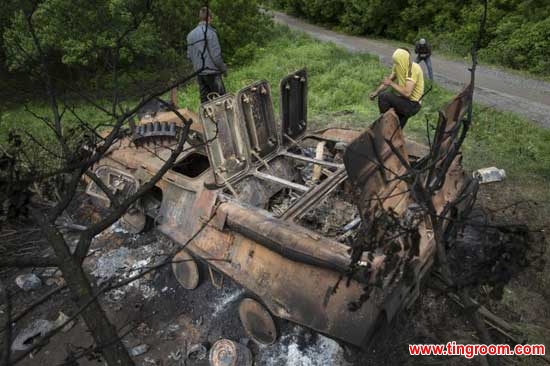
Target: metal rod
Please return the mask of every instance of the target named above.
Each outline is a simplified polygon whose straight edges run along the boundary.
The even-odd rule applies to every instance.
[[[268,164],[256,151],[252,150],[251,149],[251,154],[259,161],[263,164],[268,171],[269,173],[273,174],[273,172],[271,168]]]
[[[292,221],[307,211],[312,207],[320,202],[320,200],[335,189],[336,187],[347,179],[346,169],[342,167],[331,176],[305,194],[286,211],[281,218],[285,220]]]
[[[308,157],[301,155],[291,153],[287,151],[283,151],[281,155],[282,155],[296,159],[321,165],[336,168],[341,168],[345,165],[339,163],[335,163],[322,160]]]
[[[286,186],[303,192],[307,192],[309,189],[309,187],[299,184],[271,175],[256,171],[252,174],[259,179],[267,180],[281,184]]]
[[[214,172],[221,178],[223,182],[234,196],[235,197],[237,198],[238,197],[238,193],[237,192],[234,188],[225,178],[220,172],[216,171]]]

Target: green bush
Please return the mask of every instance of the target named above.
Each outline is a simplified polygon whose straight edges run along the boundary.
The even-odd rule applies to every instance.
[[[296,15],[305,17],[312,21],[324,24],[333,24],[351,33],[386,37],[411,43],[422,37],[427,38],[436,49],[466,57],[470,50],[473,42],[477,36],[482,6],[480,1],[467,0],[453,1],[425,0],[395,0],[391,1],[375,0],[272,0],[274,5]],[[518,69],[549,75],[550,23],[550,3],[546,0],[490,0],[489,5],[485,36],[482,41],[483,50],[480,54],[481,59],[487,61]]]
[[[550,62],[550,17],[541,21],[534,23],[517,23],[512,20],[503,24],[498,28],[496,36],[491,42],[485,52],[487,56],[491,61],[508,65],[514,68],[528,70],[535,73],[549,74]]]
[[[28,15],[32,13],[32,23],[41,47],[51,65],[61,69],[84,68],[93,72],[112,60],[114,51],[120,49],[120,63],[117,67],[130,68],[145,66],[156,68],[185,62],[186,34],[197,25],[199,9],[206,2],[198,0],[183,1],[177,0],[157,0],[152,2],[152,8],[148,8],[145,0],[45,0],[38,3],[34,12],[30,12],[33,6],[29,1],[16,2],[10,0],[9,14],[4,13],[0,16],[1,54],[5,54],[7,66],[13,71],[33,71],[38,54],[27,24]],[[209,4],[215,16],[213,25],[218,30],[224,56],[229,63],[238,64],[247,61],[253,54],[255,49],[268,38],[272,21],[260,11],[257,0],[211,0]]]

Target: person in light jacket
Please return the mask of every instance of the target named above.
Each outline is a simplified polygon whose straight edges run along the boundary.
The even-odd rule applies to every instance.
[[[197,79],[199,87],[201,103],[216,95],[223,95],[226,93],[222,78],[222,74],[227,76],[227,67],[223,61],[221,49],[217,33],[211,24],[213,15],[209,8],[203,6],[199,12],[199,24],[187,36],[187,57],[192,63],[195,72],[198,72]]]

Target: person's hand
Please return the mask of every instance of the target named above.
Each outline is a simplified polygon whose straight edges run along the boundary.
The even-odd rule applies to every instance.
[[[375,92],[371,92],[369,95],[369,99],[372,101],[379,95]]]
[[[382,85],[383,84],[386,86],[390,86],[392,84],[392,80],[390,78],[386,78],[382,81]]]

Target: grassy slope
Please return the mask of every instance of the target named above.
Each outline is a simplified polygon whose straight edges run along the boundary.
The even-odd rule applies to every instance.
[[[367,126],[378,114],[377,104],[368,100],[368,94],[388,71],[377,59],[368,55],[351,54],[336,46],[316,41],[304,36],[278,28],[279,35],[265,47],[259,50],[256,59],[249,65],[237,70],[231,70],[226,82],[227,89],[233,93],[255,80],[264,79],[270,81],[276,104],[278,99],[278,82],[285,74],[302,67],[307,67],[309,75],[309,116],[316,127],[337,124],[361,128]],[[474,123],[464,148],[466,157],[465,164],[471,169],[494,165],[505,169],[508,174],[508,180],[538,190],[534,187],[546,185],[550,182],[550,130],[545,130],[513,114],[495,111],[476,104],[474,111]],[[437,110],[451,99],[453,94],[435,85],[432,92],[425,97],[422,109],[418,115],[409,120],[406,133],[420,140],[425,139],[426,118],[434,125],[438,119]],[[198,106],[198,96],[197,89],[194,85],[181,92],[180,99],[181,105],[189,105],[195,110]],[[546,200],[550,199],[550,188],[542,194]]]
[[[235,92],[249,83],[261,79],[267,79],[272,86],[275,103],[278,104],[278,82],[286,74],[302,67],[307,67],[309,74],[309,114],[311,127],[319,127],[336,124],[360,128],[367,126],[378,114],[376,103],[368,100],[368,94],[388,71],[377,59],[368,55],[351,54],[336,46],[319,42],[281,27],[276,27],[271,41],[263,48],[259,49],[255,58],[249,65],[230,72],[225,84],[229,91]],[[506,169],[508,176],[507,182],[521,186],[524,194],[539,201],[550,201],[550,130],[543,129],[515,115],[496,111],[476,105],[473,126],[464,148],[466,157],[465,164],[470,169],[494,165]],[[409,120],[405,133],[419,140],[425,140],[426,117],[433,126],[437,120],[437,110],[452,98],[452,94],[436,86],[424,99],[423,107],[418,115]],[[0,140],[5,138],[10,127],[30,128],[34,135],[46,139],[50,133],[41,122],[34,121],[24,108],[0,111]],[[196,85],[191,85],[180,93],[180,103],[196,111],[199,103]],[[103,116],[91,107],[80,107],[78,113],[92,124],[100,123]],[[47,113],[47,106],[37,103],[31,103],[30,108],[37,113]],[[68,111],[64,118],[72,119]]]

